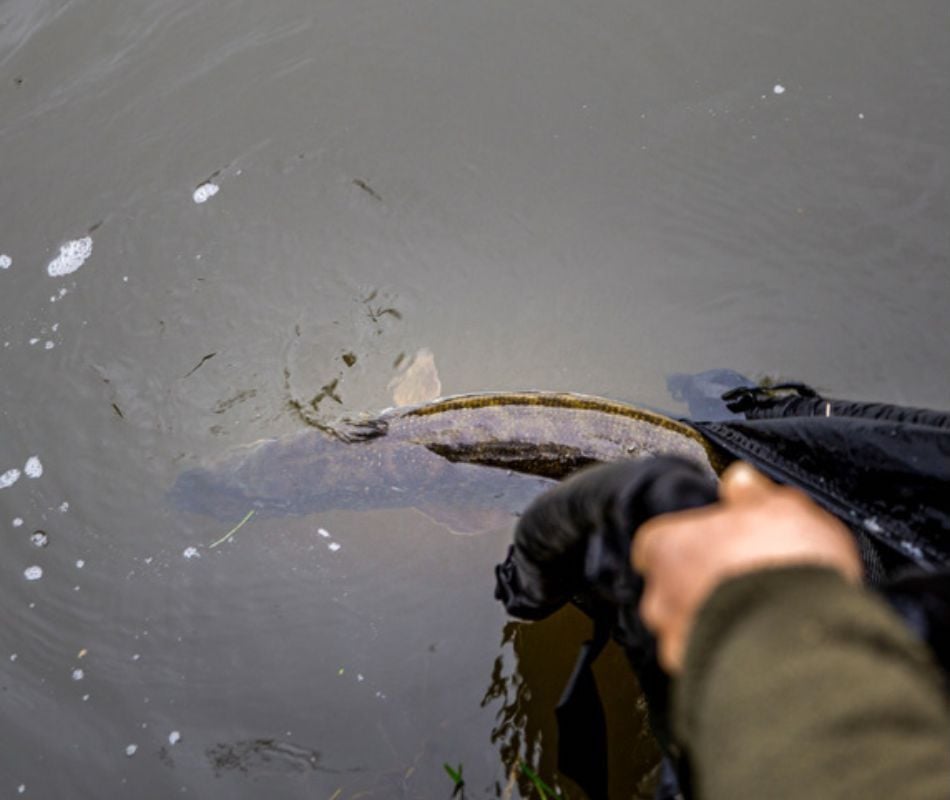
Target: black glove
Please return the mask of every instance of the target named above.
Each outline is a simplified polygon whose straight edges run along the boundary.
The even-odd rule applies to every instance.
[[[589,467],[578,472],[557,487],[536,499],[520,518],[506,562],[496,568],[497,585],[495,595],[512,615],[524,619],[543,619],[576,595],[586,595],[598,602],[615,607],[637,604],[642,583],[632,570],[629,560],[630,547],[635,529],[655,515],[702,506],[716,501],[716,488],[699,467],[682,458],[664,456]]]
[[[607,766],[605,721],[591,666],[611,633],[625,650],[647,700],[652,727],[662,747],[678,764],[680,760],[669,735],[667,709],[668,679],[657,663],[655,641],[636,613],[643,582],[630,565],[630,549],[635,530],[654,515],[704,506],[717,500],[716,486],[697,465],[680,458],[664,456],[595,466],[580,471],[559,486],[536,499],[519,520],[507,559],[496,568],[496,595],[511,615],[530,620],[543,619],[571,600],[595,619],[595,636],[581,648],[574,672],[557,707],[559,770],[577,782],[593,800],[607,797]]]

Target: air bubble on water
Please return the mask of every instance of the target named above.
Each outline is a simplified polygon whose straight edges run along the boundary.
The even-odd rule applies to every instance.
[[[83,680],[84,676],[84,672],[81,668],[77,668],[72,671],[71,677],[75,681],[79,681]]]
[[[26,785],[24,784],[20,784],[17,789],[18,793],[21,794],[25,793],[26,789]]]
[[[49,542],[49,537],[43,530],[36,530],[30,537],[30,541],[35,547],[44,548],[48,546]]]
[[[193,194],[193,199],[195,203],[200,204],[204,203],[219,192],[220,188],[218,185],[212,182],[205,182],[196,188]]]
[[[60,513],[64,513],[68,512],[70,506],[68,501],[64,501],[59,507],[59,509]]]
[[[784,94],[787,88],[781,84],[775,84],[773,87],[773,94],[779,95]]]
[[[32,346],[36,344],[40,341],[38,337],[34,337],[30,339],[29,340],[29,345]]]
[[[18,658],[18,654],[16,653],[12,653],[9,658],[11,662],[15,662]]]
[[[44,349],[49,350],[53,349],[55,347],[55,343],[53,341],[47,340],[44,344]]]
[[[24,473],[28,478],[35,479],[41,477],[43,473],[43,467],[40,459],[36,456],[31,456],[27,461],[24,467]]]
[[[59,322],[55,323],[51,326],[51,331],[55,333],[56,331],[57,333],[59,326]]]
[[[199,558],[200,554],[198,550],[194,546],[190,546],[183,551],[183,556],[187,559]]]
[[[131,656],[133,661],[137,661],[140,660],[141,656],[140,654],[136,653]]]
[[[87,702],[89,700],[90,696],[89,694],[84,694],[81,699],[82,699],[83,702]]]
[[[321,537],[328,538],[330,537],[330,533],[325,529],[323,528],[318,528],[317,532]]]
[[[35,581],[41,579],[43,575],[43,571],[41,567],[37,565],[32,565],[24,570],[24,577],[30,581]]]
[[[61,246],[59,255],[48,264],[47,271],[50,277],[60,277],[74,272],[80,268],[91,255],[93,247],[93,241],[91,237],[85,237],[81,239],[71,241]]]
[[[169,744],[173,746],[177,744],[181,739],[181,734],[178,730],[174,730],[169,734],[168,738]]]
[[[128,757],[134,756],[137,751],[138,747],[136,744],[130,744],[125,747],[125,752]]]
[[[4,270],[9,269],[13,262],[12,261],[11,257],[5,254],[0,254],[0,269]]]
[[[17,482],[21,474],[18,469],[10,469],[0,475],[0,489],[8,488]]]
[[[12,520],[12,526],[15,527],[19,527],[23,525],[24,521],[21,517],[17,517]]]
[[[85,566],[85,561],[82,559],[78,559],[75,563],[76,568],[81,569]]]
[[[330,542],[328,545],[329,550],[333,552],[340,550],[341,546],[339,543],[335,542]]]

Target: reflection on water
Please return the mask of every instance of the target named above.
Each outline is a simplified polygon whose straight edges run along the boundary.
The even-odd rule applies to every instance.
[[[549,784],[573,798],[581,794],[573,782],[557,773],[557,736],[554,710],[572,671],[580,644],[590,637],[592,626],[588,619],[572,607],[567,607],[549,619],[533,623],[506,622],[502,632],[500,655],[495,659],[490,683],[480,703],[496,713],[491,735],[508,780],[503,796],[510,796],[515,783],[523,797],[531,797],[534,790],[530,781],[517,767],[523,760]],[[611,642],[595,664],[595,674],[607,718],[609,754],[610,797],[651,798],[659,754],[647,724],[645,704],[622,651]]]

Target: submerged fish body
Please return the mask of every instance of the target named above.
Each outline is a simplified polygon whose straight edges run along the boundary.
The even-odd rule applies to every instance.
[[[252,509],[262,512],[300,515],[329,510],[415,507],[457,531],[479,527],[470,522],[472,515],[487,511],[515,515],[554,481],[587,464],[662,454],[680,455],[713,470],[713,458],[705,440],[688,425],[650,411],[601,398],[572,394],[528,392],[452,396],[417,406],[390,409],[375,417],[346,421],[328,431],[312,429],[285,438],[266,440],[236,450],[214,463],[181,474],[171,492],[178,507],[224,519],[238,519]]]

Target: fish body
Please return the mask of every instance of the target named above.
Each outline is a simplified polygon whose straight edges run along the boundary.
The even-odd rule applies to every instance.
[[[238,519],[252,509],[279,514],[306,514],[333,509],[417,508],[457,530],[474,526],[461,520],[486,511],[515,515],[555,481],[588,464],[663,454],[679,455],[699,463],[714,474],[715,456],[706,441],[687,424],[645,409],[597,397],[568,393],[525,392],[458,395],[415,406],[391,408],[374,417],[345,421],[326,430],[312,429],[280,439],[264,440],[229,453],[216,462],[181,474],[171,492],[178,507],[224,519]]]

